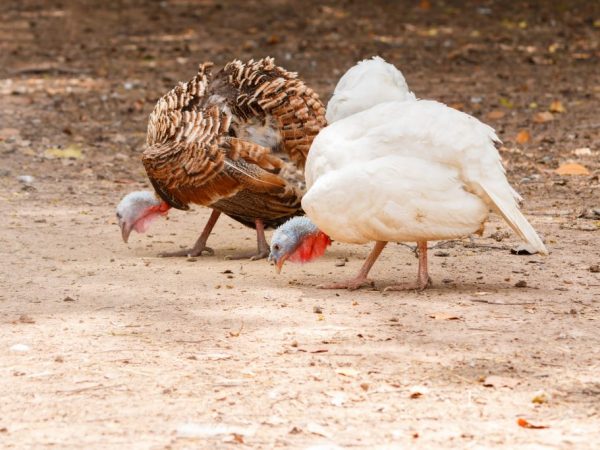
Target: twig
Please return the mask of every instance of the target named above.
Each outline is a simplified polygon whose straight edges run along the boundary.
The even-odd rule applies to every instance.
[[[90,72],[89,70],[83,69],[77,69],[65,67],[60,67],[52,65],[41,65],[39,66],[31,66],[25,67],[11,71],[11,75],[39,75],[54,72],[62,74],[67,74],[76,75]]]
[[[475,302],[485,303],[495,305],[509,306],[520,305],[536,305],[536,303],[534,302],[514,302],[508,303],[496,302],[483,299],[477,299],[473,298],[468,300]]]
[[[85,387],[71,390],[59,390],[55,392],[58,394],[63,393],[67,394],[71,394],[94,390],[108,389],[123,386],[125,385],[122,382],[121,384],[107,385],[99,384],[92,386]]]

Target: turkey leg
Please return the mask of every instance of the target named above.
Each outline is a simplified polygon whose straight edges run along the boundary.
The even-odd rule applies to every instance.
[[[265,237],[264,228],[264,222],[260,219],[255,219],[256,230],[257,236],[257,252],[255,253],[234,255],[225,257],[226,259],[235,260],[245,259],[249,259],[253,261],[261,259],[268,257],[270,253],[270,249]]]
[[[355,290],[363,286],[373,286],[375,283],[367,278],[368,273],[386,245],[388,243],[384,241],[377,241],[373,249],[365,261],[359,272],[355,278],[342,282],[330,284],[319,285],[318,288],[325,289],[342,289]]]
[[[406,283],[388,286],[383,290],[386,291],[411,290],[423,290],[431,284],[431,279],[428,274],[427,251],[427,241],[418,241],[418,257],[419,261],[418,268],[418,275],[416,283]]]
[[[204,251],[210,256],[214,256],[214,250],[206,245],[207,240],[221,213],[217,210],[213,210],[210,217],[205,226],[200,236],[192,248],[178,251],[161,253],[159,256],[164,257],[179,257],[183,256],[192,257],[201,256]]]

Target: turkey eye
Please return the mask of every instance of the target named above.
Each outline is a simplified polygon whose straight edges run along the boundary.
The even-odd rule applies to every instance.
[[[275,244],[273,247],[273,248],[275,251],[279,251],[280,249],[280,248],[279,244]]]
[[[121,214],[117,212],[116,215],[116,216],[119,220],[121,218]]]

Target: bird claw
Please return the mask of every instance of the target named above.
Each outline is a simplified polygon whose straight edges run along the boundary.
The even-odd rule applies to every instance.
[[[209,247],[204,246],[199,248],[186,249],[178,251],[170,252],[165,252],[159,253],[158,257],[195,257],[202,256],[205,251],[208,256],[214,256],[215,253],[213,249]]]
[[[428,276],[426,281],[420,279],[416,282],[410,283],[404,283],[388,286],[384,288],[382,292],[397,291],[405,291],[410,290],[423,291],[432,284],[432,280]]]
[[[252,261],[254,261],[266,258],[269,256],[270,252],[268,249],[267,251],[263,251],[256,253],[233,255],[231,255],[225,256],[225,259],[230,260],[237,260],[248,259]]]
[[[322,284],[317,286],[317,288],[322,289],[339,289],[356,290],[362,287],[368,286],[369,287],[374,287],[374,281],[364,278],[357,279],[353,279],[342,282],[327,284]]]

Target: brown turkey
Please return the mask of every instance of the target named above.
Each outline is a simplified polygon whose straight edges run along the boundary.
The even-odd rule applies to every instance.
[[[256,229],[258,253],[232,257],[258,259],[268,256],[269,248],[264,235],[265,228],[278,226],[291,217],[302,214],[301,199],[305,189],[303,169],[312,140],[325,125],[325,110],[316,93],[308,87],[293,73],[275,65],[273,58],[265,58],[258,61],[232,61],[212,77],[210,71],[212,63],[201,64],[197,75],[187,83],[181,83],[159,100],[150,116],[147,134],[147,146],[142,155],[142,161],[155,192],[139,191],[126,195],[116,208],[123,239],[126,243],[132,229],[143,234],[153,219],[166,214],[170,208],[188,210],[191,203],[213,208],[211,216],[193,248],[169,253],[161,256],[199,256],[204,252],[215,253],[205,244],[221,212],[245,225]]]

